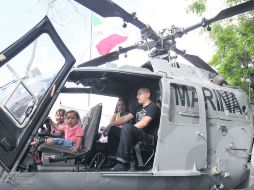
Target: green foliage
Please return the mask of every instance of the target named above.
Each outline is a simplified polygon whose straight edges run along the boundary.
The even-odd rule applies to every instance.
[[[254,73],[254,24],[253,20],[254,20],[253,12],[250,12],[247,14],[236,17],[212,24],[212,30],[210,36],[214,41],[217,49],[210,62],[208,63],[211,65],[221,74],[225,76],[227,82],[231,85],[237,86],[243,89],[247,92],[249,91],[249,77],[251,73]],[[245,0],[225,0],[226,4],[230,6],[243,2]],[[197,14],[198,7],[194,3],[193,6],[195,11],[191,11]],[[251,99],[254,100],[254,93],[251,89]]]
[[[217,72],[224,75],[228,83],[232,85],[241,87],[248,92],[248,85],[249,85],[248,81],[250,73],[254,73],[254,65],[252,65],[254,60],[254,22],[250,19],[244,18],[242,17],[240,22],[234,24],[230,23],[223,27],[218,24],[213,25],[211,36],[217,46],[217,50],[209,64],[217,68]]]
[[[188,6],[187,11],[188,12],[190,12],[198,15],[202,15],[206,10],[207,9],[206,0],[192,0],[192,3]],[[243,2],[247,0],[224,0],[228,6],[232,6]]]
[[[244,0],[226,0],[226,2],[228,6],[232,6],[238,4],[242,2],[244,2]]]
[[[198,15],[200,15],[204,12],[206,11],[206,4],[205,6],[206,0],[195,0],[193,3],[188,6],[187,11],[194,13]]]

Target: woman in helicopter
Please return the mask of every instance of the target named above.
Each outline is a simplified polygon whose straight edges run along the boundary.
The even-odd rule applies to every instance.
[[[111,165],[114,164],[113,160],[115,156],[118,146],[120,139],[121,129],[122,129],[124,125],[117,125],[119,126],[115,126],[111,127],[109,132],[108,133],[108,141],[107,148],[108,158],[107,165]],[[115,111],[115,112],[110,121],[111,122],[118,120],[121,117],[128,114],[128,111],[127,106],[128,108],[127,102],[125,99],[121,98],[119,98]]]

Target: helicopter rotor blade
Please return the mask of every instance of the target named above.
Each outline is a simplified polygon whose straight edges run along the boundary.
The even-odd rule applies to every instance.
[[[118,51],[113,51],[115,52],[112,52],[108,54],[98,57],[83,63],[77,66],[78,68],[81,67],[99,66],[105,64],[105,63],[114,61],[119,59],[119,55]]]
[[[203,69],[209,71],[209,72],[217,74],[217,73],[214,69],[198,56],[189,54],[187,54],[183,51],[180,50],[176,48],[174,48],[173,51],[174,51],[178,54],[180,55],[191,63],[195,66],[201,69]]]
[[[123,22],[128,22],[132,24],[140,29],[142,29],[146,27],[146,25],[137,19],[137,18],[135,14],[136,13],[130,14],[127,12],[122,8],[110,0],[74,0],[77,2],[86,7],[92,11],[103,17],[119,17],[123,19],[125,21]]]
[[[215,18],[210,19],[210,22],[213,22],[227,18],[232,17],[239,14],[243,14],[242,13],[250,11],[254,9],[254,1],[252,0],[245,2],[241,4],[228,8],[223,10],[214,17]]]
[[[98,66],[105,64],[105,63],[114,61],[119,59],[119,55],[125,53],[126,53],[131,50],[135,49],[140,48],[141,45],[144,45],[141,42],[139,43],[135,43],[134,45],[130,45],[130,46],[124,48],[120,47],[119,48],[117,51],[114,51],[105,55],[103,55],[94,59],[88,61],[77,66],[78,68],[81,67]]]
[[[203,60],[198,56],[189,54],[185,54],[183,57],[190,62],[200,68],[208,71],[212,73],[218,74],[217,73],[217,72]]]
[[[216,16],[210,19],[202,19],[201,23],[196,24],[185,29],[184,28],[184,33],[188,33],[188,32],[193,30],[201,26],[205,26],[204,27],[214,22],[227,18],[250,11],[254,9],[254,1],[252,0],[245,2],[223,10],[219,12]]]

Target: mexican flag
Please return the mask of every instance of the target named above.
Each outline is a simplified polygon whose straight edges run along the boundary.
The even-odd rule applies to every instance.
[[[104,23],[102,20],[97,17],[93,15],[92,18],[92,29],[94,34],[93,37],[93,41],[96,45],[95,46],[97,50],[100,55],[104,55],[107,54],[118,45],[124,42],[128,39],[128,37],[117,33],[111,28],[110,28],[109,24]]]
[[[96,46],[97,49],[100,55],[104,55],[109,53],[114,47],[121,43],[122,43],[127,40],[128,37],[126,36],[122,36],[118,34],[111,34],[111,35],[101,40]]]

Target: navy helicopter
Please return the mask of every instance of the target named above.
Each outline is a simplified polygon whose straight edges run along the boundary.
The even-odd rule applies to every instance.
[[[75,59],[65,45],[55,30],[50,20],[46,17],[25,35],[0,53],[0,165],[0,188],[5,190],[12,189],[51,189],[55,188],[68,189],[158,189],[186,190],[190,189],[203,190],[234,189],[248,188],[248,182],[250,170],[248,162],[252,149],[253,131],[253,110],[246,94],[243,90],[228,85],[222,76],[197,56],[188,54],[176,48],[176,39],[201,26],[209,28],[213,22],[246,12],[254,9],[254,1],[247,1],[243,3],[223,10],[212,19],[204,19],[199,23],[186,28],[178,28],[174,26],[157,33],[149,26],[137,19],[136,13],[130,14],[110,0],[75,0],[103,17],[119,17],[123,19],[125,25],[129,22],[141,30],[141,41],[137,43],[83,63],[74,68]],[[148,86],[152,92],[152,100],[158,104],[161,110],[160,123],[158,127],[158,133],[146,142],[139,142],[133,148],[132,154],[134,167],[129,171],[108,171],[101,167],[106,159],[104,151],[97,148],[99,123],[102,115],[103,103],[96,104],[89,110],[82,121],[82,127],[86,132],[83,138],[83,149],[73,155],[68,148],[54,145],[42,144],[38,148],[41,153],[41,163],[35,165],[31,143],[34,137],[38,135],[38,131],[47,121],[48,114],[60,95],[65,94],[93,94],[111,97],[124,97],[130,102],[136,102],[136,91],[142,86]],[[119,67],[107,63],[119,59],[119,55],[135,49],[149,51],[149,61],[144,63],[141,67],[127,65]],[[192,65],[180,63],[170,56],[171,50],[187,59]],[[40,44],[41,54],[34,54],[28,61],[29,53],[35,51],[34,43]]]

